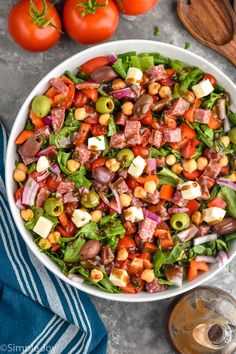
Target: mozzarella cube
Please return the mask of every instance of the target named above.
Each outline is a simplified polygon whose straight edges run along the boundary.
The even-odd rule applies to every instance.
[[[86,211],[82,209],[77,209],[73,211],[72,219],[73,223],[79,228],[83,226],[88,223],[91,219],[91,215]]]
[[[214,91],[214,88],[209,79],[199,82],[198,84],[193,86],[192,89],[194,93],[197,98],[201,98],[204,97],[208,95],[213,91]]]
[[[37,162],[36,168],[37,172],[43,172],[47,170],[50,166],[50,163],[47,157],[46,156],[43,156],[39,157],[39,158]]]
[[[141,82],[143,75],[142,71],[139,69],[134,67],[130,67],[128,70],[128,72],[125,80],[127,84],[133,85],[134,84],[139,84]]]
[[[123,287],[125,287],[127,285],[129,278],[127,271],[121,269],[113,268],[112,270],[109,278],[111,282],[114,286]]]
[[[224,209],[217,207],[209,207],[211,208],[204,209],[202,213],[202,215],[203,221],[207,222],[209,224],[215,224],[223,220],[224,216],[225,216],[226,212]]]
[[[143,212],[141,207],[137,207],[133,206],[123,211],[123,212],[125,219],[132,222],[137,222],[143,220],[144,218]]]
[[[197,182],[193,181],[190,181],[183,183],[180,188],[183,199],[190,200],[196,199],[197,198],[201,196],[201,188],[199,184]]]
[[[129,165],[128,173],[134,177],[136,178],[142,175],[143,172],[145,167],[146,167],[146,162],[141,156],[137,156],[131,163],[130,167]]]
[[[42,216],[40,216],[36,224],[33,229],[34,232],[43,238],[47,238],[49,234],[50,233],[53,226],[54,225],[53,222],[46,218]]]
[[[88,139],[88,149],[94,151],[101,151],[105,150],[106,146],[105,145],[105,141],[104,136],[95,136],[97,137],[92,137]]]

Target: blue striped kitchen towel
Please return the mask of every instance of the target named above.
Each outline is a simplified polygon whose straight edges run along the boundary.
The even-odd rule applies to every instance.
[[[9,210],[4,183],[4,164],[8,134],[0,122],[0,252],[0,353],[6,352],[27,353],[86,354],[84,353],[101,354],[106,353],[107,341],[107,332],[92,303],[86,295],[57,278],[43,266],[27,247],[17,229]]]

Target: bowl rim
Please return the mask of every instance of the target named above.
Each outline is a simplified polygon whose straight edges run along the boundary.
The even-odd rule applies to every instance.
[[[218,274],[222,269],[232,261],[236,254],[236,248],[232,253],[225,264],[200,276],[192,282],[188,282],[185,287],[175,288],[173,287],[169,293],[166,291],[151,294],[144,292],[141,294],[113,294],[105,292],[86,284],[76,282],[69,279],[65,276],[59,268],[55,268],[55,264],[48,257],[41,253],[35,244],[29,238],[29,233],[25,228],[19,214],[17,216],[15,203],[13,195],[12,176],[9,169],[5,167],[5,176],[7,196],[10,207],[10,210],[19,232],[23,238],[27,246],[42,264],[56,276],[67,283],[80,290],[94,296],[109,300],[124,302],[147,302],[168,299],[186,292],[199,286]],[[166,43],[142,39],[130,39],[128,40],[118,40],[100,44],[81,51],[69,57],[56,66],[45,75],[33,88],[22,104],[11,129],[7,147],[5,164],[7,166],[12,157],[14,141],[19,131],[18,126],[23,112],[29,103],[30,98],[34,96],[40,89],[49,77],[53,75],[54,71],[58,71],[68,64],[68,65],[76,59],[93,53],[97,50],[110,49],[111,54],[116,46],[129,45],[132,51],[132,45],[138,45],[145,48],[145,43],[153,47],[153,51],[170,50],[170,57],[172,50],[182,54],[186,57],[186,64],[189,58],[195,59],[203,65],[209,66],[227,82],[234,89],[236,95],[236,85],[219,69],[212,63],[196,54],[174,45]],[[91,58],[96,57],[93,54]]]

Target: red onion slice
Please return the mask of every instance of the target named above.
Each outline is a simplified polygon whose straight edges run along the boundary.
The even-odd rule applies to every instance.
[[[34,205],[35,198],[39,187],[39,185],[33,178],[29,177],[24,187],[22,195],[22,204],[29,205],[31,206]]]
[[[51,126],[52,124],[52,120],[51,116],[45,116],[47,117],[43,117],[42,120],[45,125]]]
[[[198,228],[194,225],[191,225],[188,229],[184,230],[177,234],[178,239],[179,238],[181,242],[185,242],[190,240],[194,237],[195,237],[198,232]]]
[[[48,146],[48,147],[38,152],[36,156],[38,158],[42,156],[51,157],[49,158],[54,158],[56,155],[57,151],[55,147],[56,146]]]
[[[79,193],[81,196],[85,194],[88,194],[89,193],[89,189],[86,187],[82,187],[80,188],[79,189]]]
[[[69,273],[67,277],[69,277],[67,278],[77,283],[83,283],[84,281],[84,279],[80,276],[76,274],[71,273],[70,275]]]
[[[176,213],[180,213],[187,212],[185,213],[189,212],[189,208],[185,207],[176,208],[172,207],[174,208],[169,208],[168,210],[168,214],[172,215]]]
[[[235,183],[228,179],[224,178],[220,178],[216,180],[217,184],[218,184],[229,187],[231,189],[235,191],[236,191],[236,183]]]
[[[59,167],[56,162],[55,162],[51,163],[51,164],[49,168],[50,171],[58,176],[59,174],[60,176],[60,172],[61,172]]]
[[[211,264],[213,264],[217,262],[216,258],[212,256],[203,256],[199,255],[195,257],[195,261],[198,262],[203,262]]]
[[[17,199],[15,203],[19,210],[20,209],[21,210],[26,209],[26,206],[23,204],[22,203],[20,199]]]
[[[49,171],[45,171],[45,172],[38,176],[37,176],[36,180],[37,178],[37,182],[43,181],[44,180],[49,176],[50,172]]]
[[[132,90],[128,87],[129,88],[119,89],[121,90],[112,91],[111,94],[114,98],[119,99],[126,97],[130,97],[132,93]]]
[[[115,197],[117,205],[117,211],[120,215],[122,212],[122,207],[120,199],[120,196],[118,192],[113,188],[112,187],[110,184],[109,186]]]
[[[154,158],[149,158],[148,160],[147,158],[147,163],[149,168],[151,172],[156,171],[157,166],[156,163],[156,159]]]
[[[100,192],[99,195],[100,197],[104,203],[105,204],[110,208],[117,212],[117,213],[121,214],[121,210],[118,209],[118,206],[116,206],[109,201],[103,192]]]
[[[154,213],[148,210],[145,209],[144,208],[143,213],[145,217],[150,219],[158,223],[159,224],[164,220],[161,217]]]
[[[113,64],[119,59],[113,54],[111,54],[108,58],[111,63]]]
[[[95,89],[99,88],[100,84],[93,81],[84,81],[86,82],[81,82],[77,84],[76,85],[76,89],[80,90],[85,89]]]
[[[219,263],[221,267],[222,266],[227,263],[228,259],[228,255],[223,251],[220,251],[216,258],[216,259]]]
[[[194,246],[202,244],[207,242],[216,240],[217,238],[217,234],[209,234],[207,235],[195,238],[193,242],[194,242]]]

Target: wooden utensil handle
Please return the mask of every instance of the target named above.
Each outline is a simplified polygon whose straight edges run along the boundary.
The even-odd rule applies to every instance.
[[[216,50],[221,54],[227,58],[227,59],[231,61],[231,62],[236,68],[236,34],[235,34],[232,40],[228,43],[223,46],[217,46]]]

